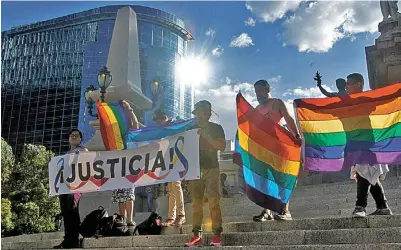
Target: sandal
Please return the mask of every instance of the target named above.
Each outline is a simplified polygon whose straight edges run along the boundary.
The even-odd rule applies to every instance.
[[[168,219],[167,220],[167,221],[162,223],[162,226],[165,227],[171,226],[175,221],[175,220],[170,218]]]

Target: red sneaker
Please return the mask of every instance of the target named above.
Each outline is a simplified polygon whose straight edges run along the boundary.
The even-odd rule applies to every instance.
[[[203,241],[202,238],[201,238],[198,236],[193,236],[191,240],[189,241],[191,242],[186,243],[185,246],[188,247],[196,247],[201,246],[203,245]]]
[[[214,235],[210,244],[211,246],[215,246],[217,247],[221,246],[221,236],[217,235],[215,235],[215,237]]]

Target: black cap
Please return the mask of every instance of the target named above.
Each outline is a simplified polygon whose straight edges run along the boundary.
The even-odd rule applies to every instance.
[[[152,120],[155,121],[155,120],[163,118],[166,114],[163,110],[159,109],[155,111],[152,116]]]
[[[203,109],[211,110],[211,103],[208,101],[206,100],[202,100],[198,102],[194,105],[194,111],[193,109],[192,114],[194,114],[196,110]]]

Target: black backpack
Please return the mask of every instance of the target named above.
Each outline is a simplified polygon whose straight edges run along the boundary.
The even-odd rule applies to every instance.
[[[80,226],[80,230],[79,231],[82,236],[87,238],[92,237],[96,237],[98,236],[102,226],[104,218],[108,218],[108,214],[107,212],[104,208],[100,206],[97,210],[92,211],[91,213],[87,215],[83,221]]]
[[[128,225],[127,227],[126,217],[116,214],[113,215],[102,219],[102,222],[100,228],[100,234],[105,237],[122,236],[130,236],[130,231]]]
[[[136,227],[133,233],[135,235],[137,231],[139,234],[140,235],[159,235],[161,234],[162,226],[161,224],[162,218],[158,213],[154,212],[152,212],[148,219],[147,219],[138,225]]]

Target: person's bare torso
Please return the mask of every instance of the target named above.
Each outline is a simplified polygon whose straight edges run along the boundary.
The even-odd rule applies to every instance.
[[[272,98],[270,98],[266,104],[262,105],[258,105],[256,108],[259,112],[272,120],[276,123],[280,124],[283,117],[280,111],[280,107],[279,104],[278,99]]]

